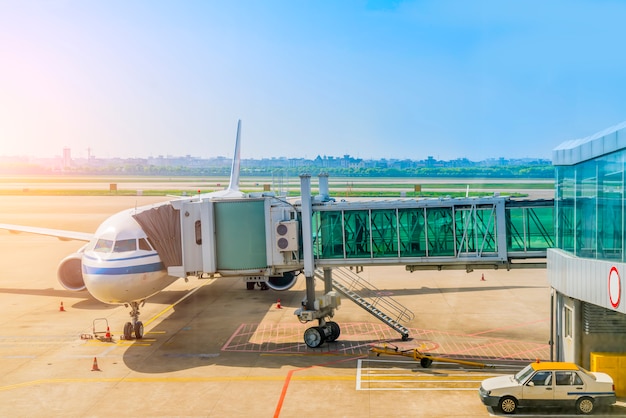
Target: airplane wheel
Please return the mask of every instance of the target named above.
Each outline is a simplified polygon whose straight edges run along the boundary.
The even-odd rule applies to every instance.
[[[141,321],[137,321],[134,327],[134,331],[135,337],[136,339],[140,339],[143,338],[144,330],[144,326],[142,322]]]
[[[255,282],[246,282],[246,286],[247,290],[254,290],[255,284]]]
[[[307,346],[311,348],[316,348],[320,346],[324,341],[324,333],[320,327],[312,327],[305,330],[304,335],[304,341]]]
[[[330,327],[331,333],[326,339],[327,342],[333,342],[339,338],[340,334],[340,329],[339,325],[335,322],[334,321],[330,321],[326,324]]]
[[[126,322],[124,326],[124,332],[123,330],[124,339],[126,340],[130,340],[132,339],[133,327],[131,323],[130,322]]]

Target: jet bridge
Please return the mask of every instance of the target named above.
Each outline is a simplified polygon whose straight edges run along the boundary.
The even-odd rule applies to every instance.
[[[545,267],[546,249],[554,246],[553,217],[553,200],[529,201],[515,201],[500,196],[479,198],[431,199],[407,199],[390,201],[334,202],[313,206],[313,236],[316,265],[323,267],[354,265],[404,265],[411,271],[426,269],[464,269],[468,271],[487,268],[530,268]]]
[[[167,265],[169,274],[179,277],[213,275],[242,277],[249,283],[262,282],[277,290],[285,290],[291,287],[300,273],[306,276],[306,296],[296,313],[302,322],[319,320],[319,326],[310,328],[305,333],[305,342],[311,347],[317,347],[325,341],[334,341],[339,335],[339,326],[330,320],[340,303],[339,293],[351,299],[401,333],[403,339],[408,338],[408,330],[374,304],[361,302],[365,299],[352,290],[346,291],[332,276],[332,269],[372,265],[404,265],[408,271],[427,269],[442,269],[529,268],[545,267],[546,249],[554,246],[553,200],[517,200],[501,197],[351,201],[334,201],[327,194],[327,177],[320,177],[320,195],[312,197],[309,175],[301,178],[301,198],[291,201],[268,194],[251,195],[245,198],[210,198],[201,196],[171,202],[170,218],[179,220],[181,251],[174,264]],[[314,284],[316,276],[324,282],[323,296],[316,296]],[[412,317],[412,312],[399,317]]]

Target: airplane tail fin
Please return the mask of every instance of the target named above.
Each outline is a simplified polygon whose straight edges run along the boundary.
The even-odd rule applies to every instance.
[[[239,191],[240,164],[240,147],[241,125],[241,120],[238,120],[235,148],[231,170],[230,179],[229,185],[227,190],[232,191]]]
[[[201,195],[205,197],[240,198],[246,195],[239,190],[240,168],[240,147],[241,125],[241,120],[238,120],[235,150],[232,164],[229,184],[226,189],[203,194]]]

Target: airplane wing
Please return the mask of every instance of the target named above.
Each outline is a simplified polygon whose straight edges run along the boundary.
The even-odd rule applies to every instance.
[[[0,229],[7,230],[12,233],[20,233],[22,232],[43,235],[55,237],[63,241],[77,240],[78,241],[90,241],[94,234],[72,231],[44,228],[5,224],[0,224]]]

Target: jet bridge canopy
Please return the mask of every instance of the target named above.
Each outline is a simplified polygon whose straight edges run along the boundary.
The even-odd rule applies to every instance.
[[[165,267],[176,266],[181,264],[182,260],[182,253],[180,223],[180,213],[171,204],[165,203],[137,213],[133,215],[134,219],[138,222],[148,237],[150,242],[159,255]]]
[[[313,245],[316,264],[320,266],[402,264],[409,266],[409,270],[425,268],[465,268],[470,269],[484,265],[495,266],[505,264],[510,268],[510,260],[517,259],[546,258],[546,248],[554,246],[553,200],[531,201],[514,201],[499,197],[480,198],[403,200],[392,201],[332,202],[313,206]]]

